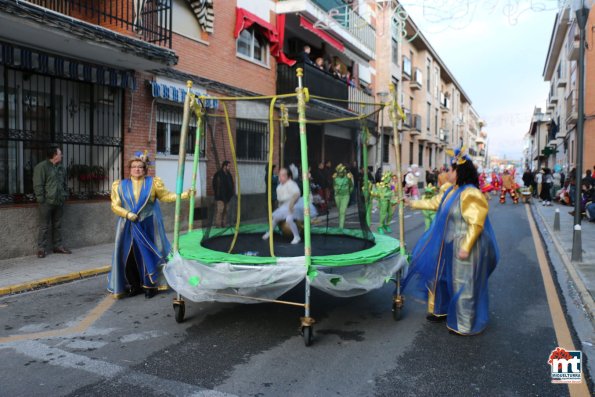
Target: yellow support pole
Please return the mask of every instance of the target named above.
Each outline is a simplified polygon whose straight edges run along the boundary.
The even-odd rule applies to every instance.
[[[392,98],[389,109],[393,132],[394,148],[395,152],[396,172],[397,179],[400,183],[397,183],[397,195],[399,202],[399,233],[400,251],[401,255],[405,255],[404,228],[404,211],[403,194],[402,177],[400,146],[400,142],[398,128],[398,122],[397,113],[400,120],[405,120],[405,115],[403,111],[397,103],[395,87],[392,83],[389,88]]]
[[[274,109],[275,103],[277,98],[275,96],[271,101],[269,111],[269,149],[268,172],[267,182],[268,192],[267,196],[268,204],[268,211],[269,233],[269,242],[270,256],[274,258],[274,235],[273,230],[272,211],[272,170],[274,154]]]

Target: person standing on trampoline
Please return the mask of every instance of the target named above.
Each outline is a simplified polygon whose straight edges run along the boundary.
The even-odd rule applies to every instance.
[[[279,172],[279,184],[276,190],[279,207],[272,213],[273,229],[282,221],[285,221],[289,226],[293,235],[293,239],[290,244],[298,244],[301,240],[298,228],[295,222],[296,215],[300,208],[296,208],[300,197],[300,190],[296,182],[288,177],[288,170],[285,168],[281,168]],[[267,240],[269,237],[269,231],[262,236],[263,240]],[[303,218],[303,204],[301,208]]]
[[[488,202],[478,187],[478,175],[471,159],[464,153],[464,149],[449,153],[453,156],[449,175],[449,184],[445,184],[438,195],[429,200],[405,201],[414,209],[436,210],[436,217],[430,228],[420,239],[413,250],[409,272],[403,281],[403,288],[411,287],[414,294],[428,301],[428,321],[435,322],[445,321],[450,332],[461,335],[474,335],[482,332],[487,325],[489,317],[488,278],[495,268],[499,258],[499,251],[495,236],[488,217]]]

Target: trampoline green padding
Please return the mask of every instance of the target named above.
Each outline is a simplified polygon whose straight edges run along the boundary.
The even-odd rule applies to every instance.
[[[216,237],[212,237],[203,241],[204,231],[200,229],[188,233],[180,237],[180,244],[179,253],[184,259],[195,260],[207,264],[220,262],[249,265],[269,265],[276,264],[279,258],[299,257],[304,255],[304,249],[303,244],[292,245],[281,234],[274,234],[274,247],[275,257],[269,256],[269,242],[261,239],[262,234],[268,230],[268,224],[253,224],[240,226],[238,237],[232,253],[228,253],[234,233],[232,228],[219,230],[215,233]],[[330,227],[312,227],[311,231],[312,251],[312,266],[335,267],[358,265],[369,265],[395,253],[399,250],[399,241],[392,237],[379,234],[373,234],[373,240],[365,238],[363,233],[359,230],[334,228]]]

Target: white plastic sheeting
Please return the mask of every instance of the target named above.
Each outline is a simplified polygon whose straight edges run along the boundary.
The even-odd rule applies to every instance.
[[[389,277],[393,277],[398,270],[403,269],[407,266],[406,257],[399,255],[392,255],[380,261],[369,265],[354,266],[335,268],[318,268],[316,277],[311,282],[312,286],[329,294],[338,297],[346,298],[361,295],[382,287],[386,282]]]
[[[294,287],[306,277],[307,269],[304,262],[304,257],[277,258],[277,264],[269,265],[243,265],[227,263],[204,264],[195,260],[185,259],[176,254],[166,265],[163,272],[168,283],[172,288],[186,298],[194,302],[209,301],[247,303],[259,303],[259,300],[246,298],[248,297],[268,299],[276,299]],[[399,255],[392,255],[371,265],[356,265],[345,267],[318,267],[311,282],[311,286],[337,297],[351,297],[363,294],[382,287],[396,272],[407,267],[407,259]]]
[[[275,299],[287,292],[305,278],[307,269],[305,265],[304,257],[278,258],[276,265],[241,265],[226,263],[205,264],[194,260],[187,260],[177,254],[165,265],[164,274],[169,285],[176,291],[186,298],[194,302],[209,301],[247,303],[258,303],[260,301],[241,297],[245,296],[268,299]]]

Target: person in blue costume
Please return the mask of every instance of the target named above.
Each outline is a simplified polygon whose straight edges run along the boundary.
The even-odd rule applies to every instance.
[[[488,202],[479,188],[478,174],[471,160],[463,149],[448,153],[452,156],[451,166],[448,174],[448,183],[444,184],[436,196],[428,200],[406,201],[411,208],[423,210],[435,210],[436,214],[434,222],[417,243],[412,253],[410,268],[403,282],[406,291],[428,301],[428,312],[427,319],[432,322],[446,321],[447,326],[451,333],[462,335],[472,335],[480,333],[486,328],[489,319],[488,278],[495,268],[499,258],[498,245],[488,217]]]
[[[126,295],[133,296],[144,291],[146,298],[152,298],[157,292],[160,285],[166,286],[160,279],[160,270],[170,252],[170,245],[165,233],[161,212],[157,200],[165,202],[174,202],[177,194],[167,191],[161,178],[147,176],[148,158],[146,153],[137,152],[129,162],[130,178],[115,181],[112,186],[111,199],[111,209],[118,217],[116,229],[115,247],[112,259],[112,266],[108,278],[108,290],[118,298]],[[191,191],[187,191],[182,194],[182,199],[189,198]]]

